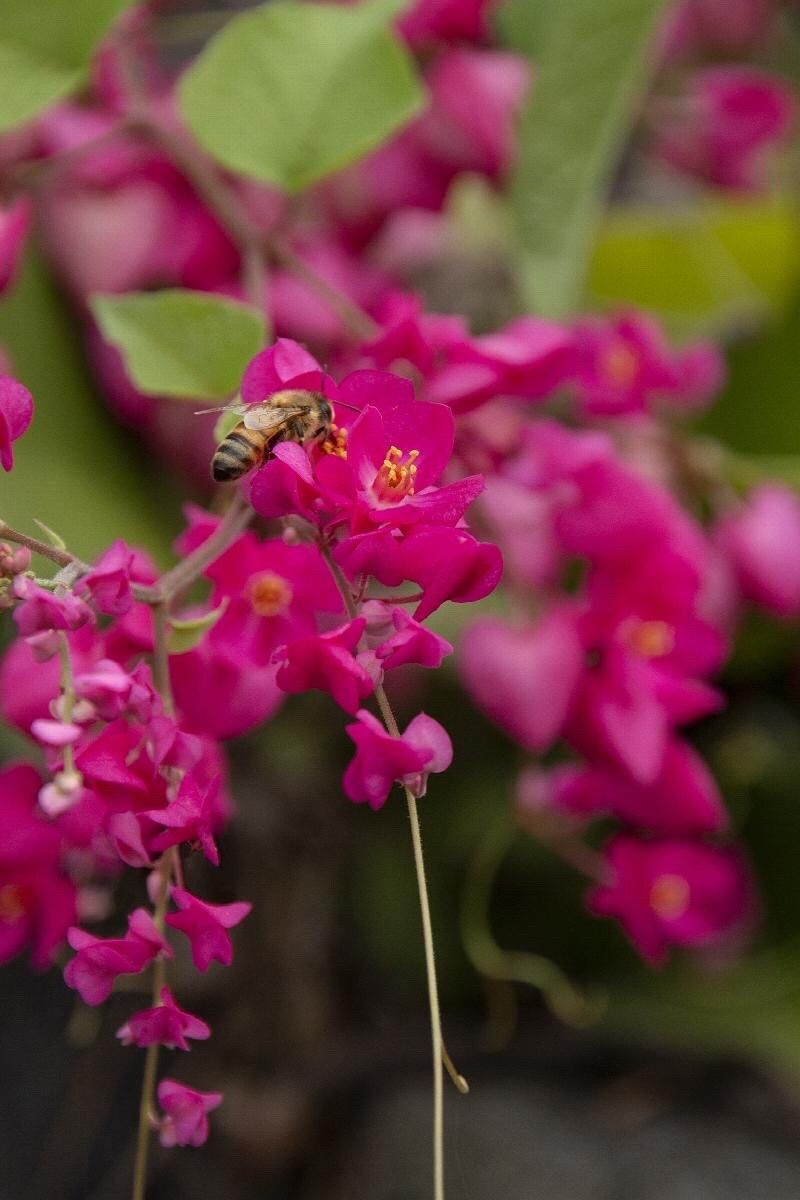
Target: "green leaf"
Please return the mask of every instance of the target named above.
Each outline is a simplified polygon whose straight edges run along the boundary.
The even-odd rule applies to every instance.
[[[238,387],[244,367],[264,343],[264,320],[256,310],[240,303],[199,292],[172,289],[149,293],[130,293],[119,296],[94,296],[90,305],[104,334],[123,353],[129,374],[138,388],[148,394],[193,399],[225,397]]]
[[[800,275],[800,240],[794,208],[787,197],[706,200],[684,209],[626,207],[612,211],[603,224],[594,249],[590,274],[590,291],[593,302],[602,306],[639,305],[657,313],[676,335],[718,334],[759,323],[788,304]]]
[[[529,21],[530,0],[514,0],[505,21],[515,47],[531,55],[535,65],[535,81],[521,118],[518,157],[511,193],[521,252],[521,288],[529,304],[537,311],[559,318],[580,307],[591,242],[612,176],[636,114],[637,105],[655,61],[650,48],[654,26],[665,4],[657,0],[540,0],[536,17]]]
[[[290,191],[300,190],[353,161],[378,145],[419,110],[424,95],[407,52],[385,25],[396,5],[370,2],[350,8],[331,5],[293,4],[277,0],[231,20],[183,76],[179,92],[183,115],[197,138],[225,167]]]
[[[3,0],[0,18],[0,133],[22,123],[74,90],[83,81],[93,49],[111,23],[127,6],[127,0],[51,0],[45,3],[34,0]]]
[[[15,467],[11,474],[0,473],[0,512],[5,521],[24,532],[36,534],[35,520],[57,530],[72,552],[89,561],[117,537],[146,549],[162,562],[169,562],[169,542],[180,526],[179,500],[165,474],[157,475],[154,460],[114,421],[91,386],[82,356],[80,330],[67,315],[60,295],[40,261],[29,251],[20,277],[0,306],[0,342],[9,352],[14,374],[31,389],[36,404],[32,426],[14,446]]]
[[[62,537],[43,522],[36,518],[33,518],[34,522],[45,535],[50,545],[62,551],[67,549],[66,543]]]
[[[189,619],[181,619],[171,618],[169,632],[167,640],[167,647],[169,655],[177,655],[188,652],[197,646],[204,636],[217,622],[226,610],[229,598],[225,597],[219,605],[214,609],[200,617]]]

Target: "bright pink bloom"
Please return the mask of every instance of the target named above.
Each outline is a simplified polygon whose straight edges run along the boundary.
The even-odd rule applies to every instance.
[[[136,680],[116,662],[110,659],[101,659],[88,670],[77,672],[74,680],[76,696],[90,704],[98,717],[105,721],[112,721],[123,714],[132,702],[141,703],[146,689],[144,684]]]
[[[298,639],[289,643],[283,652],[284,656],[275,680],[281,689],[292,695],[316,688],[329,693],[345,711],[355,715],[361,701],[372,692],[374,685],[372,679],[354,657],[365,627],[364,619],[359,618],[337,629],[321,635]]]
[[[660,774],[651,785],[641,785],[627,775],[600,764],[556,768],[552,773],[552,786],[549,790],[549,803],[555,809],[588,819],[610,815],[639,828],[665,835],[696,835],[720,831],[727,824],[727,815],[714,778],[701,758],[687,743],[674,739],[667,745]]]
[[[525,59],[515,54],[493,50],[454,47],[447,50],[436,59],[428,75],[427,81],[431,97],[431,107],[419,123],[419,137],[430,154],[456,166],[458,171],[475,171],[495,179],[512,164],[515,145],[514,120],[523,103],[530,81],[530,68]]]
[[[537,625],[515,629],[496,619],[488,618],[478,621],[467,630],[461,648],[459,669],[469,694],[491,719],[528,749],[538,752],[546,749],[561,732],[584,666],[584,655],[573,613],[567,607],[552,609]]]
[[[213,959],[225,966],[231,965],[233,955],[232,942],[227,930],[239,924],[251,911],[252,905],[247,902],[237,902],[221,905],[203,902],[184,889],[174,886],[171,893],[181,912],[167,914],[166,923],[186,934],[189,940],[194,964],[197,969],[205,972]]]
[[[0,295],[4,292],[13,281],[20,259],[31,216],[31,204],[27,197],[21,196],[6,209],[0,209]]]
[[[724,379],[724,365],[719,351],[710,343],[699,343],[680,354],[671,351],[663,332],[655,320],[637,312],[628,312],[611,319],[586,319],[577,324],[575,330],[578,352],[577,390],[583,410],[593,415],[621,415],[642,412],[659,401],[683,407],[697,407],[709,400]]]
[[[712,535],[715,542],[732,564],[743,596],[781,617],[796,617],[800,612],[800,502],[792,491],[776,483],[753,489],[740,509],[723,515],[717,522]]]
[[[284,696],[275,681],[276,665],[258,666],[254,664],[252,656],[242,650],[231,637],[223,641],[213,628],[192,651],[170,657],[170,671],[175,698],[185,725],[192,730],[213,738],[225,739],[241,735],[268,720],[279,708]],[[220,703],[220,696],[225,696],[225,704]]]
[[[682,57],[711,53],[737,56],[748,52],[764,33],[777,7],[776,0],[681,0],[680,4],[668,8],[662,37],[663,53],[670,60]]]
[[[133,602],[130,582],[134,564],[134,554],[122,540],[117,540],[101,555],[91,570],[76,585],[75,590],[80,593],[88,592],[98,612],[113,616],[123,616],[131,609]]]
[[[427,381],[425,395],[429,400],[450,405],[457,413],[465,412],[497,396],[512,396],[535,400],[550,395],[573,377],[576,366],[574,337],[571,331],[551,321],[534,317],[520,317],[499,331],[454,344],[446,353],[445,362]]]
[[[135,1045],[141,1049],[154,1043],[187,1051],[191,1048],[186,1039],[204,1040],[210,1037],[211,1031],[208,1024],[177,1006],[169,987],[162,987],[159,1006],[137,1012],[116,1032],[123,1045]]]
[[[21,602],[15,606],[13,616],[21,635],[25,637],[52,630],[75,630],[81,625],[93,622],[94,618],[91,610],[83,600],[67,589],[57,592],[49,592],[27,577],[17,577],[14,582],[14,593]]]
[[[165,827],[165,831],[150,840],[151,850],[162,851],[171,846],[186,842],[198,844],[206,858],[215,865],[219,865],[219,853],[212,834],[213,815],[209,792],[200,788],[190,773],[182,779],[176,795],[164,808],[148,810],[141,813],[142,817],[148,818],[156,824]]]
[[[391,619],[395,632],[377,645],[374,652],[378,661],[384,670],[390,670],[405,664],[417,664],[432,668],[440,666],[443,659],[453,651],[453,646],[447,641],[421,624],[401,608],[396,607],[391,610]]]
[[[697,842],[673,840],[648,842],[620,834],[607,845],[605,853],[611,880],[592,889],[586,899],[593,913],[618,919],[640,954],[652,965],[661,965],[666,959],[670,945],[698,949],[712,945],[731,935],[742,926],[752,907],[752,900],[747,872],[740,858],[735,852]]]
[[[111,992],[115,979],[122,974],[137,974],[144,970],[159,953],[172,958],[172,952],[168,944],[158,931],[149,913],[141,908],[134,911],[128,919],[128,931],[122,938],[102,939],[94,936],[77,927],[70,928],[67,939],[76,953],[64,970],[64,978],[68,985],[78,991],[85,1003],[95,1005],[102,1004]]]
[[[15,764],[0,771],[0,916],[0,963],[8,961],[30,944],[33,966],[39,970],[48,966],[75,915],[75,889],[61,868],[61,838],[53,825],[42,817],[38,807],[38,794],[42,782],[37,770],[26,764]]]
[[[495,0],[418,0],[397,20],[397,28],[412,46],[417,47],[437,42],[482,41],[487,33],[487,18],[489,10],[493,7]]]
[[[410,788],[417,797],[425,795],[427,775],[446,770],[452,759],[452,746],[448,735],[439,723],[422,713],[411,721],[402,735],[394,738],[374,715],[363,709],[357,712],[357,721],[347,726],[347,732],[356,745],[356,754],[345,772],[344,789],[349,798],[356,803],[368,803],[375,811],[383,806],[395,781]]]
[[[414,620],[422,621],[445,602],[467,603],[481,599],[493,591],[502,576],[502,557],[497,547],[490,543],[480,543],[464,528],[418,524],[400,538],[388,529],[347,538],[334,549],[334,557],[349,578],[353,579],[362,573],[371,574],[387,587],[394,587],[406,580],[418,583],[424,593],[413,613]]]
[[[669,123],[665,122],[657,146],[657,152],[673,166],[723,188],[747,191],[756,189],[762,184],[764,152],[787,134],[792,121],[795,105],[792,92],[782,81],[751,67],[732,64],[707,68],[694,74],[689,94],[683,107]]]
[[[7,375],[0,375],[0,464],[6,472],[13,468],[13,456],[12,443],[25,433],[32,421],[34,408],[32,396],[26,387],[15,379]]]
[[[158,1085],[157,1092],[158,1100],[165,1114],[160,1121],[160,1142],[166,1148],[177,1146],[200,1146],[207,1140],[209,1128],[207,1114],[220,1105],[223,1093],[196,1091],[174,1080],[164,1079]]]

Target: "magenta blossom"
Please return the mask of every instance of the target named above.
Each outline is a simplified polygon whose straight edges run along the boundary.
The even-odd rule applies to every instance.
[[[75,590],[80,593],[88,592],[98,612],[113,616],[123,616],[131,609],[133,601],[130,583],[132,572],[134,568],[134,554],[122,540],[116,540],[99,558],[93,567],[76,585]]]
[[[466,528],[418,524],[402,536],[391,530],[385,529],[348,538],[335,547],[334,556],[348,578],[355,579],[362,573],[371,574],[387,587],[395,587],[407,580],[420,584],[423,593],[413,613],[414,620],[422,621],[447,601],[466,603],[482,599],[494,590],[502,574],[502,557],[496,545],[479,542]]]
[[[161,991],[160,1003],[155,1007],[137,1012],[116,1032],[123,1045],[135,1045],[142,1048],[155,1043],[186,1051],[190,1049],[187,1039],[204,1040],[210,1037],[211,1031],[207,1023],[178,1007],[169,988],[165,986]]]
[[[578,352],[577,389],[582,408],[589,414],[614,416],[642,412],[660,401],[678,407],[697,407],[707,402],[720,387],[724,379],[724,362],[718,350],[710,343],[698,343],[681,353],[672,352],[661,329],[653,319],[636,312],[628,312],[611,319],[587,319],[578,323],[575,330]]]
[[[734,851],[685,840],[646,841],[620,834],[609,843],[604,852],[611,878],[589,891],[588,904],[593,913],[618,919],[640,954],[652,965],[661,965],[666,959],[670,945],[697,949],[713,945],[731,936],[744,924],[752,905],[748,875],[740,858]]]
[[[741,508],[723,515],[717,522],[713,532],[715,542],[732,564],[743,595],[779,617],[797,617],[800,613],[800,502],[795,494],[787,488],[776,484],[758,487],[752,491]]]
[[[316,636],[298,639],[289,643],[283,652],[283,660],[276,677],[277,686],[289,693],[301,693],[315,688],[329,693],[346,712],[355,714],[362,700],[373,691],[373,681],[354,656],[365,629],[365,619],[359,618],[330,632]]]
[[[21,635],[26,637],[55,630],[75,630],[81,626],[94,620],[92,611],[84,601],[66,588],[53,592],[46,590],[27,577],[17,577],[14,582],[14,593],[21,602],[15,606],[13,616]]]
[[[665,121],[657,146],[658,153],[673,166],[723,188],[745,191],[754,190],[762,184],[764,153],[788,133],[795,107],[792,91],[781,81],[752,67],[732,64],[705,68],[694,76],[686,102],[671,121]]]
[[[150,842],[151,851],[162,851],[171,846],[186,842],[198,844],[207,859],[214,865],[219,865],[219,853],[213,837],[213,813],[210,792],[200,787],[191,774],[186,774],[181,781],[176,795],[165,807],[142,812],[141,816],[149,819],[156,824],[164,827],[164,832],[152,838]]]
[[[161,1144],[168,1149],[175,1146],[201,1146],[208,1137],[208,1113],[220,1105],[222,1098],[222,1093],[196,1091],[174,1080],[164,1079],[158,1084],[157,1095],[164,1114],[159,1124]]]
[[[397,21],[398,29],[412,46],[416,47],[445,42],[472,41],[482,41],[487,33],[487,19],[497,0],[417,0]]]
[[[349,798],[356,803],[368,803],[375,811],[383,806],[395,781],[409,788],[418,797],[425,795],[427,775],[447,770],[452,759],[452,746],[448,735],[439,723],[422,712],[411,721],[402,735],[393,737],[369,711],[361,709],[357,714],[357,721],[347,726],[347,732],[356,745],[356,754],[345,772],[344,789]]]
[[[15,379],[7,375],[0,375],[0,464],[6,472],[13,468],[13,456],[12,443],[22,436],[31,424],[34,409],[32,396],[26,387]]]
[[[171,894],[181,912],[167,914],[166,923],[186,934],[189,939],[194,966],[201,971],[206,971],[212,960],[218,961],[226,967],[232,962],[233,952],[232,942],[227,930],[239,924],[251,912],[252,905],[247,902],[237,902],[221,905],[212,904],[201,901],[183,888],[173,887]]]
[[[389,611],[394,632],[379,643],[375,648],[374,654],[384,670],[390,670],[405,664],[417,664],[432,668],[438,668],[445,657],[453,652],[453,646],[447,641],[412,617],[403,608],[395,607]]]
[[[486,618],[475,622],[467,631],[463,640],[459,668],[467,689],[475,701],[498,725],[531,751],[545,750],[561,732],[584,665],[583,649],[572,610],[564,606],[554,608],[536,625],[514,629],[498,619]]]
[[[115,980],[120,974],[139,974],[160,954],[172,958],[172,950],[154,924],[152,916],[143,908],[134,911],[128,919],[128,932],[121,938],[102,939],[73,926],[68,933],[68,941],[76,953],[64,970],[64,978],[68,985],[78,991],[85,1003],[91,1005],[102,1004],[110,994]]]
[[[0,210],[0,295],[4,292],[13,281],[19,263],[31,217],[31,204],[27,197],[21,196],[7,208]]]
[[[0,963],[8,961],[29,945],[34,968],[42,969],[49,965],[54,952],[63,940],[75,915],[75,888],[61,867],[61,839],[55,827],[43,818],[38,808],[38,795],[42,780],[33,766],[19,763],[0,770],[0,818],[3,834],[0,844]]]
[[[561,766],[553,769],[551,785],[547,790],[549,807],[580,818],[589,819],[612,815],[632,826],[666,835],[696,835],[720,831],[727,822],[727,815],[716,782],[700,756],[685,742],[673,738],[665,750],[661,772],[650,786],[638,783],[627,774],[598,763],[581,766]]]

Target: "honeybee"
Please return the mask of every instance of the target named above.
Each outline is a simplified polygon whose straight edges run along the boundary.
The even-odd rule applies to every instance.
[[[334,419],[333,408],[323,393],[297,389],[286,389],[272,394],[261,403],[249,405],[231,405],[225,409],[205,410],[214,412],[231,411],[240,414],[242,419],[216,448],[211,465],[211,475],[216,482],[226,482],[238,479],[265,461],[274,445],[282,441],[292,441],[302,444],[329,436]]]

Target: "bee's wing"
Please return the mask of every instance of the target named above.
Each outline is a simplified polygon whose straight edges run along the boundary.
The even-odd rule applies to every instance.
[[[233,405],[219,406],[202,410],[195,410],[193,415],[220,414],[226,412],[233,412],[242,415],[247,411],[247,406],[240,404],[231,404]]]
[[[275,406],[268,403],[263,403],[247,407],[243,413],[243,423],[246,428],[256,430],[263,433],[268,433],[279,428],[289,420],[305,411],[304,406]]]

